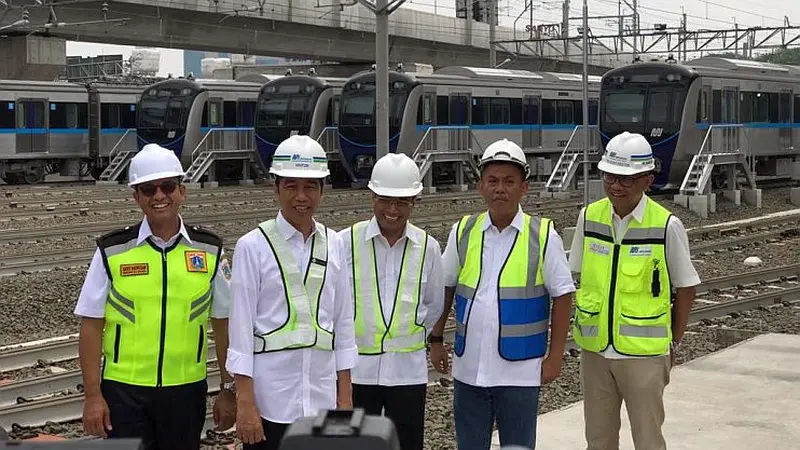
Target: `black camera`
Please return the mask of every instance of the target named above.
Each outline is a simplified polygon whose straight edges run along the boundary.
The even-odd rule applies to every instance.
[[[329,450],[400,450],[399,440],[393,422],[388,418],[381,416],[365,415],[364,409],[359,408],[352,410],[323,410],[315,417],[308,417],[299,419],[292,423],[281,442],[280,450],[314,450],[322,448]]]

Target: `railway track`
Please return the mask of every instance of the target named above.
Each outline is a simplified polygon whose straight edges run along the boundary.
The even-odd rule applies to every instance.
[[[64,422],[80,419],[82,411],[83,397],[81,390],[81,371],[76,369],[57,374],[14,382],[0,387],[0,425],[10,427],[12,423],[24,426],[37,426],[49,421]],[[21,344],[16,348],[0,350],[0,367],[9,370],[30,367],[38,363],[48,364],[78,358],[78,341],[73,335],[56,342],[40,345],[29,345]],[[786,288],[779,288],[751,296],[693,308],[690,319],[690,324],[740,311],[783,302],[800,302],[800,285]],[[800,278],[800,263],[790,266],[716,278],[708,280],[698,287],[698,295],[720,290],[740,288],[745,286]],[[213,395],[219,384],[219,368],[213,367],[208,370],[209,393]],[[437,373],[429,366],[429,382],[448,376]],[[455,326],[448,326],[445,330],[446,341],[451,342]],[[209,342],[209,355],[215,355],[215,345]],[[570,338],[567,349],[576,348]],[[208,415],[207,426],[214,426]]]
[[[0,259],[0,276],[12,275],[24,271],[29,272],[51,270],[58,267],[74,267],[86,265],[90,262],[95,250],[95,246],[78,248],[51,250],[39,253],[7,256]],[[471,210],[478,211],[476,207],[466,211],[450,214],[427,217],[423,216],[413,221],[416,225],[424,228],[445,225],[449,226]],[[337,230],[342,229],[352,224],[356,220],[354,216],[371,214],[372,208],[361,205],[361,210],[357,210],[349,214],[327,220],[326,225]],[[234,214],[223,217],[213,216],[215,221],[226,222],[252,220],[276,214],[278,209],[274,209],[269,212],[256,214],[256,210],[241,214]],[[540,203],[538,207],[529,211],[544,211],[572,207],[576,208],[582,205],[577,201],[564,201],[552,202]],[[81,235],[91,236],[92,234],[99,235],[113,228],[106,224],[95,224],[87,226],[79,227]],[[231,248],[239,238],[240,234],[223,233],[221,236],[227,248]],[[41,234],[36,236],[27,230],[17,236],[24,236],[29,240],[46,239],[39,230],[29,230]],[[58,236],[72,235],[70,230],[61,229]],[[450,200],[464,200],[460,196]],[[0,236],[1,242],[9,236]],[[438,201],[444,201],[449,200],[443,198]]]

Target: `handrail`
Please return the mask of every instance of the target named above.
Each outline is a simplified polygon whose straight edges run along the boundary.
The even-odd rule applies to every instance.
[[[713,129],[740,128],[744,128],[743,124],[710,124],[708,129],[706,133],[698,153],[694,155],[687,171],[682,182],[681,186],[681,190],[684,190],[687,184],[693,168],[696,162],[701,156],[706,148]],[[698,178],[698,186],[700,181]]]
[[[128,134],[128,133],[132,131],[136,132],[136,128],[130,128],[125,130],[125,132],[116,143],[113,148],[109,151],[108,155],[109,157],[109,161],[113,160],[114,155],[118,152],[118,148],[119,148],[122,142]]]
[[[428,138],[428,137],[431,133],[432,128],[433,129],[438,129],[437,127],[433,126],[427,129],[422,138],[419,142],[417,146],[411,156],[411,158],[415,161],[416,161],[422,147]]]
[[[552,187],[553,179],[558,171],[558,169],[563,161],[565,155],[570,155],[579,153],[576,151],[572,151],[570,147],[579,129],[580,129],[585,125],[576,125],[571,134],[566,144],[562,153],[559,157],[553,170],[546,184],[547,188]],[[596,125],[589,125],[589,129],[599,127]],[[590,145],[587,141],[586,146]],[[563,180],[560,186],[563,186]]]
[[[196,155],[200,148],[211,134],[216,131],[223,130],[222,128],[210,128],[206,133],[198,144],[192,152],[192,161],[196,160]]]

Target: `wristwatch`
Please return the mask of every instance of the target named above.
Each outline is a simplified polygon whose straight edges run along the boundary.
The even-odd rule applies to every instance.
[[[431,343],[443,343],[443,336],[438,336],[430,335],[428,339],[428,342]]]
[[[222,390],[226,390],[230,391],[234,393],[236,392],[235,386],[235,382],[233,381],[229,381],[231,382],[225,382],[221,383],[220,388]]]

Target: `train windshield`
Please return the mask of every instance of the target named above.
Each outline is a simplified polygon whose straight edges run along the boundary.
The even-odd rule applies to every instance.
[[[375,126],[376,85],[373,80],[361,82],[354,82],[347,85],[343,88],[341,117],[340,125],[354,127]],[[389,126],[395,128],[400,128],[406,104],[412,85],[404,80],[390,80],[389,97]]]
[[[151,88],[143,94],[139,104],[138,113],[138,128],[142,129],[155,128],[182,128],[184,123],[186,114],[191,106],[197,93],[189,88],[169,87]]]
[[[625,131],[656,137],[662,136],[666,137],[679,131],[686,90],[684,86],[655,84],[647,86],[630,86],[623,88],[608,88],[603,96],[602,128],[605,133],[616,134]]]
[[[266,128],[309,125],[311,121],[316,97],[320,94],[317,86],[305,82],[303,83],[279,84],[265,87],[259,101],[256,128]]]

